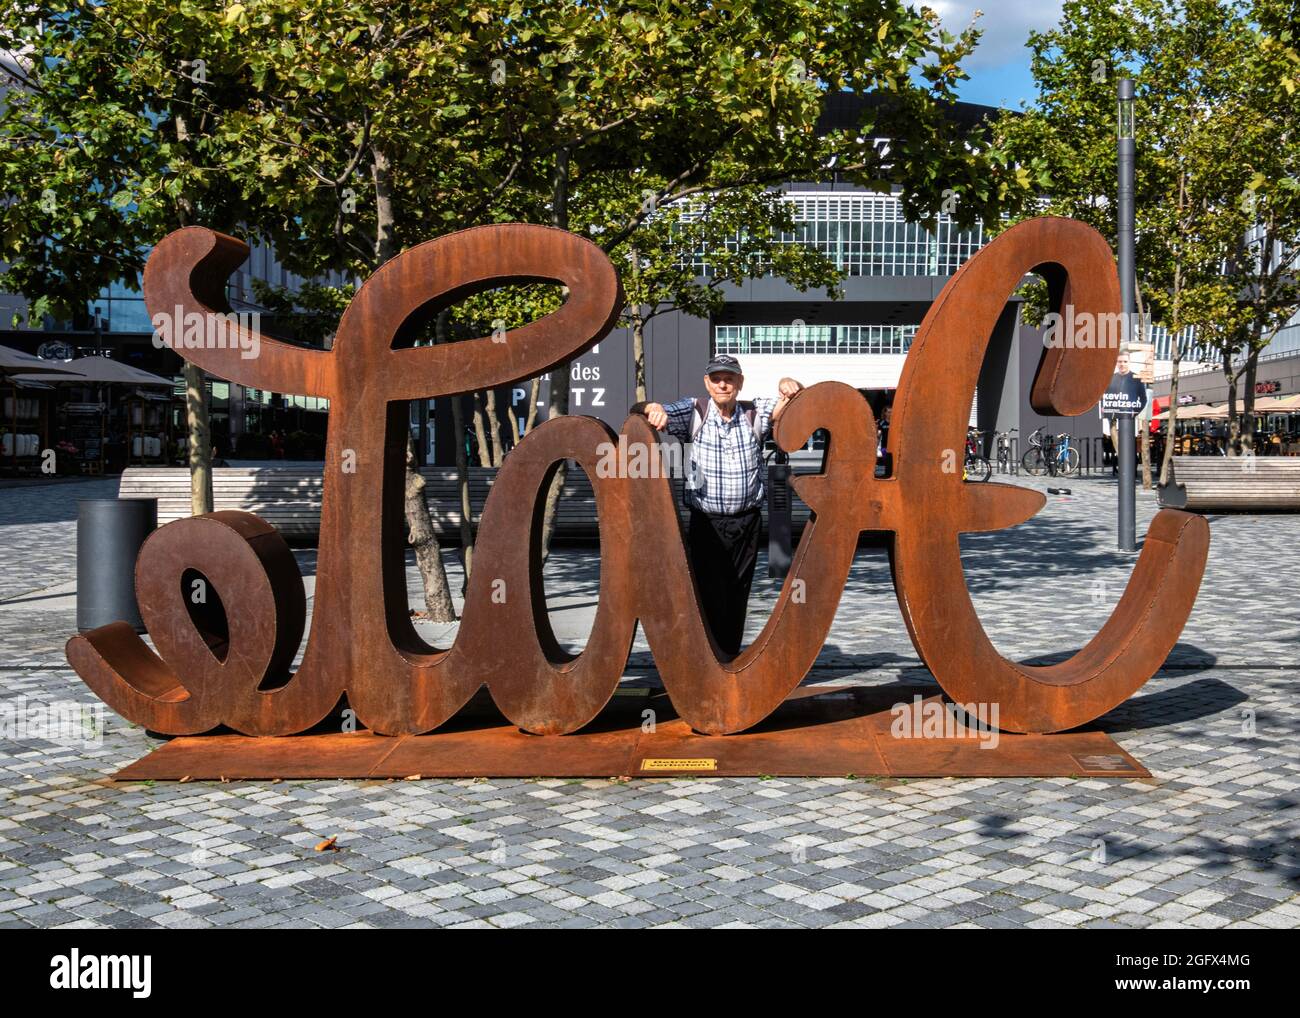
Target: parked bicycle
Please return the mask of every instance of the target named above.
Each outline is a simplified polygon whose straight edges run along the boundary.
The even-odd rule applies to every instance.
[[[1064,433],[1054,436],[1044,435],[1044,426],[1040,426],[1029,436],[1029,447],[1022,458],[1022,465],[1031,475],[1069,476],[1077,472],[1080,460],[1079,451],[1071,445],[1069,435]]]
[[[999,473],[1011,473],[1016,463],[1015,450],[1015,440],[1012,436],[1018,432],[1018,428],[1013,428],[1008,431],[996,433],[995,446],[996,465]]]
[[[988,458],[980,454],[977,439],[985,433],[973,428],[968,428],[966,443],[963,473],[963,480],[982,482],[988,481],[992,472],[992,466]]]

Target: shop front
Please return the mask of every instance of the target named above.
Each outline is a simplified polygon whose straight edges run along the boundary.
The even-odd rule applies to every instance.
[[[1226,455],[1229,438],[1229,416],[1227,408],[1230,395],[1228,381],[1220,365],[1194,364],[1180,369],[1175,432],[1178,455]],[[1300,455],[1300,352],[1271,356],[1266,354],[1260,358],[1254,383],[1254,425],[1257,455]],[[1154,388],[1163,410],[1167,413],[1172,379],[1163,377],[1156,380]],[[1244,413],[1245,378],[1237,381],[1235,396],[1239,413]],[[1163,434],[1165,417],[1156,420]]]

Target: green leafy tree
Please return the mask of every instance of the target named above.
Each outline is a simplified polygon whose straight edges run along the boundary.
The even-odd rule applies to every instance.
[[[1258,10],[1222,0],[1122,0],[1117,4],[1072,0],[1064,5],[1060,25],[1048,32],[1030,34],[1028,45],[1039,96],[1032,108],[999,119],[997,144],[1026,169],[1039,188],[1041,201],[1021,210],[1020,216],[1046,211],[1082,219],[1113,239],[1116,235],[1114,192],[1116,79],[1126,75],[1135,80],[1137,293],[1139,313],[1165,324],[1172,336],[1173,382],[1160,482],[1167,481],[1172,452],[1183,329],[1195,328],[1200,342],[1241,346],[1243,287],[1225,278],[1225,266],[1251,264],[1241,250],[1255,213],[1243,199],[1255,172],[1248,163],[1261,140],[1256,132],[1268,106],[1255,71]]]
[[[688,199],[826,175],[830,166],[849,179],[881,187],[902,184],[907,205],[919,215],[957,193],[966,222],[988,214],[1024,183],[1022,173],[987,145],[977,147],[942,114],[976,34],[943,34],[934,15],[890,2],[868,9],[823,2],[748,3],[699,9],[642,0],[621,4],[413,4],[394,12],[385,5],[322,0],[306,6],[276,0],[250,0],[231,16],[247,37],[248,59],[263,101],[245,124],[247,169],[264,175],[263,189],[284,215],[285,256],[292,268],[308,274],[339,267],[363,276],[407,245],[450,229],[514,219],[588,231],[611,254],[636,239],[654,211]],[[821,134],[814,130],[830,91],[868,92],[887,100],[869,107],[861,123]],[[618,206],[594,198],[613,174],[644,180],[640,202]],[[568,412],[568,369],[552,371],[547,417]],[[548,491],[546,519],[552,521],[563,472]]]
[[[506,192],[522,164],[505,146],[506,138],[526,126],[493,61],[512,30],[501,4],[413,3],[397,8],[382,2],[251,0],[230,9],[230,20],[247,53],[246,68],[257,99],[231,121],[245,141],[240,170],[254,178],[268,214],[279,218],[271,234],[286,265],[310,277],[334,270],[363,279],[410,245],[450,231],[486,222],[538,219],[539,208],[512,206],[512,201],[530,201],[526,191]],[[412,443],[408,439],[405,496],[406,519],[431,619],[445,621],[456,618]],[[457,441],[457,466],[461,481],[461,535],[467,576],[474,558],[465,451]],[[450,314],[412,325],[411,342],[445,342],[454,335]],[[463,434],[460,400],[452,400],[454,428]]]
[[[1233,184],[1248,176],[1239,195],[1240,218],[1247,228],[1239,250],[1228,256],[1225,275],[1232,294],[1224,329],[1214,342],[1230,384],[1230,448],[1235,446],[1239,432],[1247,452],[1254,449],[1254,396],[1259,358],[1280,329],[1300,314],[1300,104],[1297,99],[1300,65],[1296,34],[1300,27],[1300,6],[1292,0],[1257,0],[1243,13],[1234,86],[1222,114],[1234,127],[1225,159],[1232,167]],[[1238,378],[1243,380],[1243,413],[1236,413],[1235,389]]]
[[[9,24],[11,48],[41,47],[31,76],[78,74],[63,90],[59,106],[22,103],[25,131],[54,131],[72,150],[98,130],[116,130],[67,186],[86,210],[117,209],[118,222],[95,227],[117,247],[99,251],[96,266],[120,258],[101,279],[129,276],[158,236],[192,221],[269,240],[289,269],[310,277],[335,270],[360,279],[412,244],[460,227],[515,219],[585,230],[616,259],[630,246],[657,268],[646,278],[658,288],[677,256],[663,247],[653,213],[692,200],[727,208],[725,195],[829,175],[878,188],[900,187],[910,213],[921,218],[955,196],[959,220],[991,219],[1028,178],[990,139],[957,126],[944,113],[978,33],[946,34],[933,13],[889,0],[866,6],[818,0],[682,5],[640,0],[619,4],[419,1],[395,6],[378,0],[254,0],[229,4],[140,0],[97,6],[66,2],[38,5],[58,27],[40,33],[15,14]],[[58,264],[60,280],[80,279],[65,255],[86,239],[69,215],[10,262]],[[428,592],[442,570],[423,503],[408,474],[408,520]],[[873,96],[858,123],[819,133],[828,95],[843,92]],[[643,185],[640,202],[608,201],[609,183],[623,173]],[[548,416],[568,412],[567,367],[554,371]],[[423,326],[418,338],[449,342],[456,332],[451,314]],[[800,274],[796,254],[773,249],[770,266]],[[11,164],[4,183],[30,180],[33,171]],[[7,220],[6,237],[25,236],[20,217]],[[203,88],[184,75],[203,59]],[[39,159],[34,141],[15,163]],[[547,495],[550,520],[562,480]],[[751,243],[767,243],[754,220]],[[678,296],[703,297],[682,284]],[[30,210],[34,194],[14,203]]]
[[[316,347],[325,347],[331,342],[342,315],[355,293],[355,285],[336,286],[309,281],[302,284],[296,291],[255,278],[250,285],[256,302],[276,320],[291,324],[292,339]]]
[[[780,277],[802,290],[821,288],[834,300],[843,274],[823,255],[809,247],[782,241],[795,227],[790,208],[779,193],[752,185],[683,200],[650,216],[609,253],[621,269],[626,302],[620,324],[630,330],[637,402],[645,401],[645,327],[653,319],[674,310],[707,319],[725,305],[724,288],[762,275]],[[610,223],[625,222],[656,189],[647,185],[649,176],[619,171],[591,175],[570,201],[571,225],[600,242]],[[498,328],[511,329],[557,309],[562,299],[556,287],[506,287],[470,298],[454,310],[453,319],[466,335],[484,335]],[[493,447],[489,453],[484,427],[476,423],[481,464],[499,465],[503,451],[495,442],[500,427],[491,428]],[[524,434],[534,424],[538,387],[535,379]],[[489,391],[484,416],[495,424],[495,408]]]
[[[215,4],[172,4],[148,0],[116,0],[111,4],[53,0],[7,6],[0,14],[0,49],[14,55],[0,119],[0,255],[6,266],[0,285],[30,299],[30,317],[82,318],[88,300],[115,280],[134,287],[152,244],[169,231],[198,222],[233,234],[256,222],[258,209],[247,201],[245,182],[229,166],[241,143],[225,116],[249,101],[249,86],[233,71],[242,63],[228,12]],[[211,469],[206,390],[202,371],[185,363],[193,512],[212,511]]]
[[[587,219],[602,247],[612,254],[626,243],[642,257],[655,240],[638,235],[655,212],[698,197],[795,180],[824,179],[833,169],[848,180],[884,189],[900,185],[908,208],[919,215],[936,210],[948,196],[960,196],[964,222],[995,214],[1010,192],[1025,185],[1023,176],[987,144],[974,144],[943,115],[961,73],[959,64],[977,40],[973,30],[956,37],[943,33],[934,14],[889,1],[868,7],[826,2],[755,3],[684,7],[644,0],[618,5],[564,3],[519,11],[516,54],[505,63],[523,68],[524,101],[550,145],[533,165],[551,165],[550,222],[566,228],[571,225],[570,202],[604,172],[643,174],[642,201],[606,224]],[[822,133],[816,130],[828,93],[870,94],[881,100],[856,124]],[[568,412],[568,371],[553,372],[548,417]],[[546,502],[544,540],[549,538],[564,468],[555,474]]]

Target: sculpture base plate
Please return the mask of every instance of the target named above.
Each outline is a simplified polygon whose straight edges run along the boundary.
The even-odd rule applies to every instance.
[[[677,718],[663,690],[623,687],[594,721],[577,734],[550,737],[529,735],[506,721],[483,694],[447,724],[430,734],[387,737],[366,731],[340,732],[337,724],[297,736],[262,738],[223,733],[175,738],[114,775],[115,781],[268,779],[538,777],[786,776],[791,777],[1061,777],[1146,778],[1151,774],[1104,732],[1084,729],[1044,736],[953,730],[952,713],[936,713],[944,702],[933,686],[820,686],[799,687],[769,718],[745,733],[727,736],[701,735]],[[920,728],[917,737],[894,736],[895,704],[914,706],[917,695],[923,698],[920,717],[947,721],[946,731]],[[645,710],[654,711],[655,731],[642,731]]]

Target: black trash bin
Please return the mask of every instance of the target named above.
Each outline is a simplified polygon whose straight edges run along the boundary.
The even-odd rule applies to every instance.
[[[768,469],[767,499],[768,503],[768,577],[784,580],[792,564],[792,516],[790,476],[791,472],[788,455],[778,450],[774,463]]]
[[[157,498],[106,499],[79,499],[77,537],[77,627],[82,632],[116,621],[128,622],[139,632],[145,631],[135,598],[134,569],[140,547],[157,526]]]

